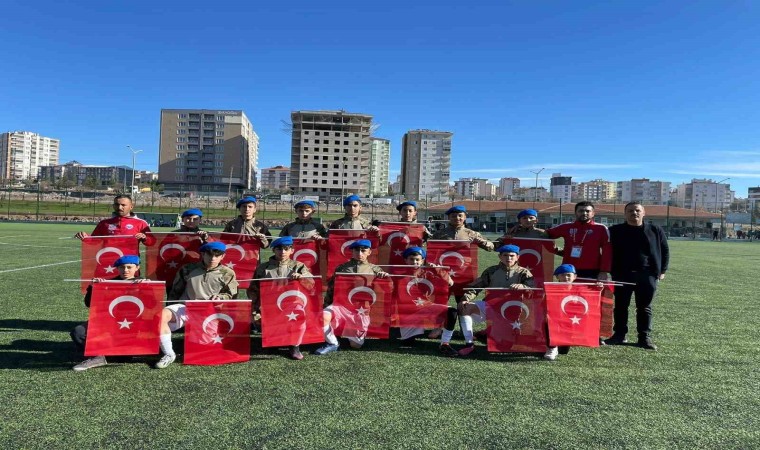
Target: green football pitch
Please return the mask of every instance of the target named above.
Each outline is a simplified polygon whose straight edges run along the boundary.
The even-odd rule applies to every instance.
[[[757,269],[760,265],[760,243],[671,241],[671,267],[655,299],[654,339],[660,349],[654,353],[631,346],[576,348],[552,363],[533,356],[489,355],[482,346],[468,359],[440,358],[435,340],[423,340],[413,349],[400,349],[392,341],[371,341],[360,351],[344,350],[321,358],[308,355],[302,362],[287,359],[284,352],[255,350],[249,363],[212,367],[173,365],[163,371],[150,368],[157,356],[77,373],[70,368],[78,362],[68,332],[88,317],[77,284],[61,280],[79,277],[80,242],[69,238],[76,230],[90,231],[90,226],[3,223],[0,232],[0,448],[212,448],[712,448],[760,448],[760,343]],[[481,253],[480,270],[496,261],[494,254]],[[176,335],[175,348],[182,351],[181,335]],[[254,348],[261,342],[253,335]]]

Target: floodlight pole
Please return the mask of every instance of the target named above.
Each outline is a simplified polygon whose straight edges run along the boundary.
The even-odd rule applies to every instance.
[[[127,147],[132,153],[132,176],[129,194],[131,195],[134,191],[135,176],[136,158],[136,154],[140,152],[142,152],[142,150],[137,150],[133,149],[130,145],[127,145]]]

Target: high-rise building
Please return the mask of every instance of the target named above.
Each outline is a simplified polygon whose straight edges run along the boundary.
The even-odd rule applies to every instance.
[[[725,184],[719,183],[710,179],[692,179],[691,183],[683,183],[678,185],[674,194],[676,206],[680,206],[691,209],[696,208],[717,212],[731,204],[734,200],[735,192],[730,190],[730,184],[726,183]]]
[[[292,129],[291,164],[291,186],[296,193],[307,195],[318,195],[323,198],[328,197],[343,196],[351,193],[365,196],[369,193],[370,139],[372,120],[370,115],[340,111],[293,111],[291,115]]]
[[[586,182],[580,182],[574,185],[573,186],[573,198],[577,200],[598,201],[610,201],[617,198],[617,183],[600,179],[597,179]]]
[[[72,185],[96,187],[111,187],[119,185],[123,188],[130,185],[133,177],[133,172],[131,167],[125,166],[110,166],[84,165],[76,161],[71,161],[63,164],[44,166],[40,166],[39,171],[39,178],[55,183],[66,181]]]
[[[162,109],[160,121],[159,162],[159,182],[165,185],[165,190],[172,192],[227,193],[230,188],[234,190],[252,190],[257,188],[257,170],[259,139],[245,113],[239,110],[171,109]]]
[[[388,196],[390,155],[390,141],[386,139],[372,137],[370,140],[370,156],[369,179],[369,194],[372,196]]]
[[[441,201],[446,199],[448,190],[451,164],[451,142],[452,132],[421,129],[408,131],[404,136],[402,143],[401,188],[407,198],[420,200],[428,197]]]
[[[454,182],[454,188],[456,195],[471,199],[482,198],[490,198],[495,195],[495,186],[488,182],[488,180],[484,178],[461,178]]]
[[[42,136],[33,132],[23,131],[0,133],[0,177],[4,180],[24,180],[37,178],[40,166],[57,165],[59,161],[60,147],[60,140]]]
[[[290,187],[290,168],[280,165],[274,167],[261,169],[261,190],[270,192],[275,191],[289,191]]]
[[[520,179],[513,177],[500,178],[498,190],[498,195],[503,198],[508,198],[514,194],[514,190],[520,188]]]
[[[619,181],[616,188],[618,201],[625,203],[633,201],[639,201],[645,204],[651,204],[664,205],[668,203],[670,199],[670,182],[658,181],[651,181],[645,178],[640,179],[632,179],[629,181]]]
[[[568,203],[572,201],[572,177],[566,176],[562,176],[561,173],[554,173],[550,180],[550,193],[552,198]]]

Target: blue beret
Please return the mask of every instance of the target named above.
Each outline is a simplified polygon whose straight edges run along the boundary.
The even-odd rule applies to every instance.
[[[242,205],[248,203],[257,203],[257,199],[253,196],[246,196],[237,201],[236,207],[240,208],[239,207]]]
[[[521,249],[517,246],[513,244],[508,244],[510,245],[503,245],[497,249],[496,248],[496,252],[500,253],[504,253],[508,252],[515,253],[519,254],[520,250]]]
[[[357,195],[348,195],[343,201],[343,206],[346,206],[355,201],[361,203],[360,197]]]
[[[360,240],[356,240],[356,241],[349,245],[349,249],[352,249],[360,247],[364,247],[371,248],[371,240],[361,239]]]
[[[133,264],[138,265],[140,264],[140,260],[139,256],[133,255],[126,255],[119,258],[114,262],[114,266],[117,267],[127,264]]]
[[[526,209],[521,211],[520,211],[517,216],[518,219],[525,216],[533,216],[537,217],[538,216],[538,212],[536,210],[532,209]]]
[[[308,200],[303,200],[298,202],[294,205],[294,209],[296,209],[300,206],[308,206],[314,209],[316,209],[316,204],[314,201]]]
[[[426,259],[426,253],[425,249],[422,248],[417,246],[412,246],[414,247],[409,247],[405,249],[402,255],[405,259],[406,258],[411,255],[416,253],[421,255],[423,259]]]
[[[555,269],[554,273],[555,277],[557,275],[568,273],[574,273],[575,275],[576,271],[575,267],[571,264],[562,264]]]
[[[453,213],[465,213],[467,212],[465,207],[461,205],[457,205],[448,209],[445,214],[448,216],[449,215]]]
[[[276,239],[271,243],[270,247],[273,248],[283,246],[292,246],[294,243],[293,238],[290,236],[285,236]]]
[[[184,217],[196,215],[200,217],[204,216],[203,215],[201,210],[196,208],[192,208],[194,209],[189,209],[185,211],[181,214],[181,217]]]
[[[417,203],[414,201],[406,201],[398,205],[396,209],[399,211],[405,206],[411,206],[417,209]]]
[[[226,246],[223,242],[208,242],[202,245],[199,249],[200,252],[205,252],[214,250],[218,250],[224,252],[226,252]]]

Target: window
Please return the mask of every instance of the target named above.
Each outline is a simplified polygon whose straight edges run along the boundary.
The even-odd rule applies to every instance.
[[[308,183],[307,179],[302,179],[302,183],[306,184],[307,183]]]
[[[309,155],[305,155],[304,154],[303,159],[309,159],[308,156]]]
[[[224,139],[223,138],[221,139],[216,139],[215,143],[216,142],[218,144],[222,144],[224,143]],[[206,142],[205,138],[204,140],[204,144]]]
[[[348,133],[343,133],[345,134],[342,136],[347,137],[350,135]]]
[[[184,173],[184,168],[180,167],[176,167],[175,169],[175,173],[180,174]]]
[[[305,136],[306,135],[309,135],[309,131],[304,131]]]
[[[309,141],[309,139],[304,139],[304,143],[308,143]]]
[[[217,115],[217,121],[224,121],[224,116],[222,115]]]
[[[314,171],[312,174],[315,176],[318,176],[319,174],[319,172],[318,171]]]
[[[307,175],[307,171],[302,171],[303,176],[304,175]]]
[[[182,135],[186,134],[186,130],[182,129],[178,129],[177,132],[178,135]]]
[[[343,145],[347,146],[349,145],[349,141],[345,141],[344,140]]]
[[[354,137],[359,137],[359,135],[360,134],[356,133],[355,132]]]
[[[216,131],[216,136],[224,136],[224,131]]]
[[[335,146],[336,145],[340,145],[340,141],[339,140],[335,140],[337,141],[334,141]]]
[[[317,131],[316,130],[315,135],[319,136],[321,134],[319,133],[321,132]]]
[[[333,184],[336,185],[338,184],[338,180],[333,180]]]
[[[183,137],[178,137],[177,140],[177,142],[187,142],[187,138]]]
[[[322,184],[327,184],[327,180],[322,180]]]
[[[187,114],[185,113],[181,113],[179,114],[178,115],[178,119],[183,119],[187,118]]]
[[[350,151],[348,149],[344,149],[344,153],[348,153]]]
[[[185,127],[187,126],[187,122],[178,122],[177,125],[177,127]]]
[[[327,169],[328,165],[326,164],[322,164],[322,168]]]
[[[339,176],[339,173],[337,172],[333,172],[333,176],[335,177]]]
[[[320,142],[320,140],[319,139],[315,139],[314,143],[319,144]]]

